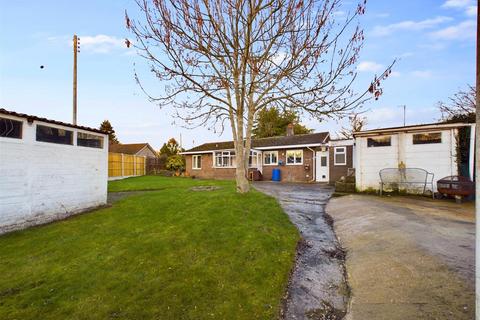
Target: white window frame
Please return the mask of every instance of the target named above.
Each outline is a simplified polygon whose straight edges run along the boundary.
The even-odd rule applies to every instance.
[[[298,165],[303,165],[304,156],[303,149],[290,149],[292,150],[287,150],[285,154],[285,162],[287,166]],[[288,154],[289,152],[293,152],[295,154],[297,152],[301,152],[301,162],[296,162],[296,158],[294,154],[294,161],[293,163],[288,163]]]
[[[258,168],[259,166],[259,159],[260,152],[255,150],[250,150],[250,154],[248,162],[248,167],[251,168]],[[255,164],[253,163],[255,162]],[[255,161],[254,160],[255,158]]]
[[[234,163],[236,156],[234,153],[233,155],[231,154],[235,152],[234,151],[226,150],[218,150],[220,151],[215,151],[213,154],[213,167],[216,168],[233,168],[235,167],[233,163]],[[229,161],[228,166],[217,166],[217,154],[221,154],[220,158],[228,157],[229,158],[228,163]],[[223,164],[223,159],[222,162]]]
[[[345,146],[342,146],[338,147],[334,147],[334,165],[337,166],[343,165],[347,165],[347,150]],[[343,154],[344,156],[344,162],[337,162],[337,157],[336,159],[337,154],[339,155]],[[340,152],[339,149],[343,149],[343,152]]]
[[[202,156],[200,155],[193,155],[192,158],[192,169],[195,170],[200,170],[202,167],[202,163],[201,165],[202,160]],[[200,159],[200,165],[198,168],[198,159]]]
[[[268,166],[277,166],[278,164],[278,151],[264,151],[263,154],[263,165]],[[268,155],[270,159],[270,163],[265,163],[265,156]],[[276,162],[272,162],[272,154],[275,154],[276,160]]]

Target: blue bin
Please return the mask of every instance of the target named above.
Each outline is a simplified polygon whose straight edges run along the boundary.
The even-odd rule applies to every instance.
[[[280,169],[277,168],[272,170],[272,181],[281,181],[281,173]]]

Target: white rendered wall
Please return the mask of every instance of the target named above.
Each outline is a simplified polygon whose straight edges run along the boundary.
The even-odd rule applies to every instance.
[[[104,135],[104,142],[103,149],[77,146],[76,141],[77,132],[81,132],[102,135],[97,133],[36,121],[30,124],[24,119],[11,116],[0,115],[4,118],[9,118],[23,122],[22,139],[17,139],[0,137],[0,233],[62,218],[84,210],[106,204],[107,196],[108,164],[108,136]],[[37,124],[73,131],[73,145],[66,145],[35,141]]]
[[[441,130],[442,136],[442,143],[413,145],[413,133],[400,133],[392,134],[391,146],[387,147],[367,147],[367,137],[360,137],[356,138],[356,184],[358,190],[364,191],[370,188],[378,190],[380,180],[379,175],[379,171],[384,168],[398,168],[400,162],[403,162],[407,168],[420,168],[434,174],[434,189],[436,192],[436,181],[446,176],[454,175],[458,174],[456,155],[456,129],[449,129],[447,130]]]
[[[391,146],[379,147],[367,147],[367,137],[360,137],[356,138],[356,165],[355,169],[356,179],[356,186],[358,190],[363,191],[370,188],[379,189],[379,171],[384,168],[397,168],[399,163],[398,158],[398,139],[397,135],[391,135]]]

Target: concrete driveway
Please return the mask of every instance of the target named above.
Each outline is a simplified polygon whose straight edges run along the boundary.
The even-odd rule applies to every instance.
[[[255,182],[254,187],[258,190],[277,198],[282,207],[299,230],[303,239],[297,251],[297,260],[292,276],[284,306],[283,315],[285,319],[342,319],[345,314],[348,301],[348,287],[345,280],[344,255],[343,251],[339,250],[339,245],[332,228],[331,221],[325,214],[325,207],[333,191],[330,186],[318,184],[291,184],[268,182]]]
[[[474,280],[474,255],[475,237],[474,208],[472,204],[457,205],[451,202],[412,197],[383,197],[360,195],[350,195],[333,199],[328,204],[327,213],[333,217],[336,233],[341,243],[347,250],[346,264],[348,275],[348,281],[352,290],[352,298],[347,319],[473,319],[475,303]]]

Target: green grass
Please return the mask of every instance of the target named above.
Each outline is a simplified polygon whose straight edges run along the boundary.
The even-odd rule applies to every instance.
[[[222,182],[160,177],[140,177],[110,183],[109,189],[117,191],[162,189],[133,195],[116,202],[113,206],[47,225],[0,236],[0,319],[271,319],[277,317],[293,263],[298,234],[275,200],[255,191],[245,195],[236,194],[233,181]],[[193,185],[220,185],[222,190],[194,192],[188,189]]]
[[[219,186],[233,186],[233,182],[226,180],[206,180],[194,179],[183,177],[174,177],[152,176],[143,176],[141,177],[128,178],[126,179],[113,181],[109,182],[108,189],[109,192],[134,191],[161,190],[169,188],[182,188],[196,186],[203,186],[207,185],[210,186],[214,185]]]

